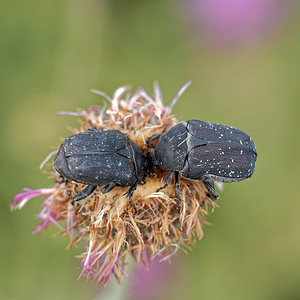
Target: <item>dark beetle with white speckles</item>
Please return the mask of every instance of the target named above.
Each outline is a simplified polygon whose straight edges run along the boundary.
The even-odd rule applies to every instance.
[[[77,201],[82,199],[91,194],[98,186],[103,193],[107,193],[117,185],[122,186],[131,186],[127,193],[134,208],[135,208],[131,198],[138,182],[142,181],[147,165],[147,161],[138,146],[128,137],[121,132],[116,130],[100,130],[93,128],[85,132],[79,133],[69,137],[61,145],[54,161],[54,168],[65,178],[77,182],[89,185],[83,190],[82,194],[75,196],[74,200]]]
[[[179,190],[178,173],[185,178],[202,180],[210,193],[217,199],[218,195],[214,189],[214,183],[212,178],[222,182],[234,182],[244,180],[250,177],[254,172],[257,154],[254,144],[250,136],[241,130],[225,125],[217,124],[196,120],[190,120],[179,123],[164,134],[152,136],[148,141],[149,143],[159,138],[157,145],[151,150],[151,154],[154,164],[170,171],[161,189],[167,186],[169,181],[175,173],[175,186],[176,196],[179,200]]]

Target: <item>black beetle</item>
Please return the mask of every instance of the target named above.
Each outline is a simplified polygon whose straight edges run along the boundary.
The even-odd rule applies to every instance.
[[[244,132],[233,127],[196,120],[188,120],[180,123],[172,127],[166,133],[150,137],[147,142],[150,143],[159,137],[159,140],[155,148],[151,150],[151,156],[154,164],[159,166],[166,170],[170,171],[162,186],[158,191],[166,187],[175,172],[175,196],[179,200],[179,182],[178,173],[188,179],[197,179],[203,181],[208,191],[217,199],[218,195],[214,189],[214,182],[212,178],[222,182],[234,182],[243,180],[249,178],[254,172],[257,155],[254,144],[250,136]],[[177,201],[179,208],[179,201]]]
[[[68,138],[62,143],[54,160],[54,166],[58,173],[67,179],[88,185],[81,194],[75,196],[74,200],[77,201],[82,199],[91,194],[98,186],[103,193],[111,191],[116,185],[123,186],[130,186],[127,193],[134,208],[136,209],[132,201],[132,195],[138,183],[142,181],[145,171],[147,165],[147,161],[139,148],[131,139],[121,132],[116,130],[100,130],[93,128],[87,131],[73,135]]]

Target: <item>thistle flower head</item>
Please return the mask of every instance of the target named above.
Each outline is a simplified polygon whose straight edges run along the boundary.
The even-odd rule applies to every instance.
[[[195,242],[196,238],[201,239],[203,234],[202,225],[206,223],[205,218],[209,211],[215,207],[213,200],[206,191],[202,181],[188,180],[180,177],[179,193],[181,200],[180,213],[178,209],[175,196],[175,188],[172,182],[163,190],[156,192],[161,186],[168,173],[159,167],[152,168],[146,175],[144,179],[144,184],[138,184],[132,198],[136,207],[136,211],[125,194],[129,187],[116,187],[104,195],[98,188],[90,196],[74,203],[73,197],[82,192],[86,185],[70,181],[64,182],[58,173],[54,171],[53,164],[45,161],[41,167],[48,166],[50,175],[55,178],[56,182],[52,188],[35,190],[25,189],[16,196],[11,206],[21,208],[29,199],[39,195],[44,195],[42,209],[38,216],[42,222],[35,232],[41,231],[52,225],[57,226],[63,233],[67,233],[70,239],[70,246],[81,242],[85,244],[84,252],[80,255],[82,271],[79,275],[105,284],[113,274],[121,282],[126,276],[125,267],[129,256],[133,257],[134,261],[143,263],[148,267],[153,257],[161,256],[163,260],[167,260],[181,248],[189,248]],[[166,132],[171,127],[179,122],[171,114],[172,109],[178,99],[191,82],[187,82],[179,92],[169,106],[164,106],[161,93],[158,84],[154,84],[154,97],[149,96],[142,88],[131,94],[129,86],[124,86],[117,89],[112,98],[97,90],[92,91],[105,97],[109,102],[108,108],[91,107],[87,110],[79,109],[75,113],[61,112],[59,114],[69,114],[81,117],[80,128],[74,130],[74,133],[84,132],[92,126],[98,129],[111,130],[119,130],[129,137],[138,145],[145,155],[149,152],[151,146],[145,142],[149,137]]]

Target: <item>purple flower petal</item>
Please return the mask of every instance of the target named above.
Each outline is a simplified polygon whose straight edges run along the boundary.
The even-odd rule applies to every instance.
[[[49,207],[45,206],[41,211],[38,216],[39,219],[43,221],[42,222],[33,232],[34,234],[38,232],[42,231],[47,228],[52,224],[53,224],[58,227],[61,231],[65,231],[65,229],[61,226],[58,224],[57,220],[63,219],[58,217],[56,212],[51,209],[51,207]]]
[[[38,196],[45,194],[48,194],[53,192],[53,188],[45,189],[35,189],[23,188],[20,193],[17,194],[14,199],[10,205],[11,210],[12,209],[15,208],[22,209],[25,204],[31,199]]]
[[[81,112],[73,112],[63,111],[59,111],[56,113],[60,115],[64,115],[79,116],[83,116],[83,113]]]
[[[102,96],[111,103],[112,103],[112,99],[105,93],[101,91],[96,89],[92,89],[91,92],[99,95]]]

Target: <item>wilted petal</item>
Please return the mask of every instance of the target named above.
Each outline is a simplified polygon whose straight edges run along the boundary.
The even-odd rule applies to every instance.
[[[48,228],[51,223],[52,222],[48,219],[45,219],[39,226],[34,229],[32,233],[34,234],[38,232],[42,231],[47,228]]]
[[[51,152],[50,152],[40,165],[40,169],[44,169],[43,168],[46,164],[51,158],[52,156],[58,152],[58,150],[56,150]]]
[[[56,113],[60,115],[65,115],[78,116],[82,116],[85,114],[82,112],[73,112],[63,111],[59,111]]]
[[[99,90],[95,89],[91,89],[91,92],[99,95],[102,96],[111,103],[112,103],[112,99],[105,93]]]
[[[193,83],[192,82],[191,80],[189,81],[182,86],[182,87],[176,95],[169,106],[170,111],[170,113],[177,102],[178,100],[189,86]]]
[[[118,111],[119,109],[119,104],[121,96],[130,89],[130,86],[125,86],[127,85],[123,86],[122,86],[118,88],[115,92],[113,96],[111,109],[113,110],[111,111]]]
[[[23,188],[20,193],[17,194],[14,199],[10,205],[10,207],[11,209],[16,208],[21,209],[29,200],[33,198],[44,194],[48,194],[53,192],[54,190],[53,188],[45,189],[35,189]]]
[[[47,228],[52,224],[53,224],[58,227],[61,231],[62,231],[66,230],[61,226],[58,224],[57,220],[59,220],[63,219],[62,217],[58,217],[57,214],[59,212],[57,212],[46,206],[39,214],[38,217],[43,222],[32,232],[35,233],[42,231]]]

